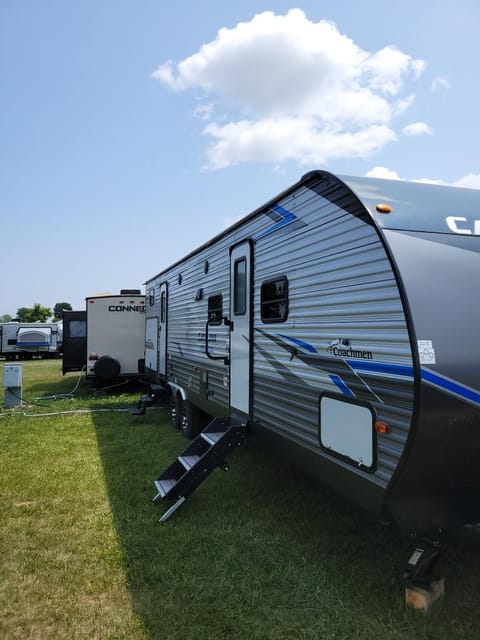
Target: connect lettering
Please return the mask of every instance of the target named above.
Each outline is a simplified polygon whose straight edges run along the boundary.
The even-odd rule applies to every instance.
[[[142,305],[109,305],[108,310],[110,312],[131,312],[144,313],[146,308]]]

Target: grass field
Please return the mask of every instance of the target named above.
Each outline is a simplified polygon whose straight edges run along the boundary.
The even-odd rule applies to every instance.
[[[82,381],[73,398],[44,398],[72,390],[78,378],[72,373],[62,379],[60,361],[34,361],[23,364],[25,398],[33,402],[13,411],[0,410],[0,639],[80,639],[177,640],[204,639],[327,640],[480,639],[480,541],[464,535],[453,540],[443,562],[447,593],[428,615],[404,609],[401,573],[414,546],[395,530],[378,526],[326,488],[309,481],[293,469],[261,452],[242,447],[230,460],[230,473],[215,471],[170,520],[161,525],[157,520],[165,507],[152,504],[154,480],[185,446],[186,441],[172,429],[164,410],[150,410],[141,418],[120,410],[134,405],[141,392],[94,394]]]

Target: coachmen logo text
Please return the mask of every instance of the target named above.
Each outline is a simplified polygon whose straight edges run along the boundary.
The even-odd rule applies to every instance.
[[[373,352],[366,350],[361,350],[355,349],[350,346],[350,341],[345,339],[338,338],[330,343],[327,349],[333,356],[343,358],[349,358],[364,359],[373,360]]]
[[[109,305],[108,310],[110,312],[133,312],[144,313],[146,308],[142,305]]]

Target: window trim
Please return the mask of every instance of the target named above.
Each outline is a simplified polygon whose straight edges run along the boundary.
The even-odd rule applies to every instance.
[[[247,265],[247,259],[244,255],[235,260],[233,270],[233,316],[245,316],[247,312],[247,282],[248,278]],[[238,295],[240,292],[238,286],[238,278],[239,272],[238,267],[241,263],[244,267],[244,285],[242,294],[241,307],[238,303]]]
[[[207,319],[210,326],[219,326],[222,324],[223,310],[223,296],[222,292],[217,294],[213,294],[208,297],[207,302]],[[220,300],[220,306],[214,309],[210,309],[211,300],[216,298]],[[212,320],[210,316],[211,311],[215,311],[215,310],[219,311],[219,320]]]
[[[149,304],[150,307],[154,306],[155,302],[155,288],[153,287],[149,290],[148,294],[148,298]]]
[[[166,321],[167,307],[166,309],[167,301],[166,291],[165,290],[161,292],[160,299],[160,322],[164,325]]]
[[[260,318],[263,324],[268,324],[283,323],[287,321],[289,313],[289,282],[287,276],[283,275],[279,276],[273,277],[263,281],[260,286]],[[285,284],[285,297],[276,299],[266,300],[263,299],[263,290],[264,286],[272,283],[276,283],[281,281]],[[282,317],[266,318],[263,313],[264,305],[273,302],[281,302],[285,301],[285,312]]]

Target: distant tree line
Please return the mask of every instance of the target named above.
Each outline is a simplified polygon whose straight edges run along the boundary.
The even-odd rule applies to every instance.
[[[54,305],[53,313],[51,308],[45,307],[38,303],[34,303],[33,307],[29,308],[25,307],[19,308],[15,318],[8,314],[3,314],[0,318],[0,322],[9,322],[13,320],[17,320],[20,322],[32,323],[33,322],[47,322],[49,318],[53,318],[53,321],[56,322],[62,319],[64,310],[72,310],[71,304],[66,302],[59,302]]]

